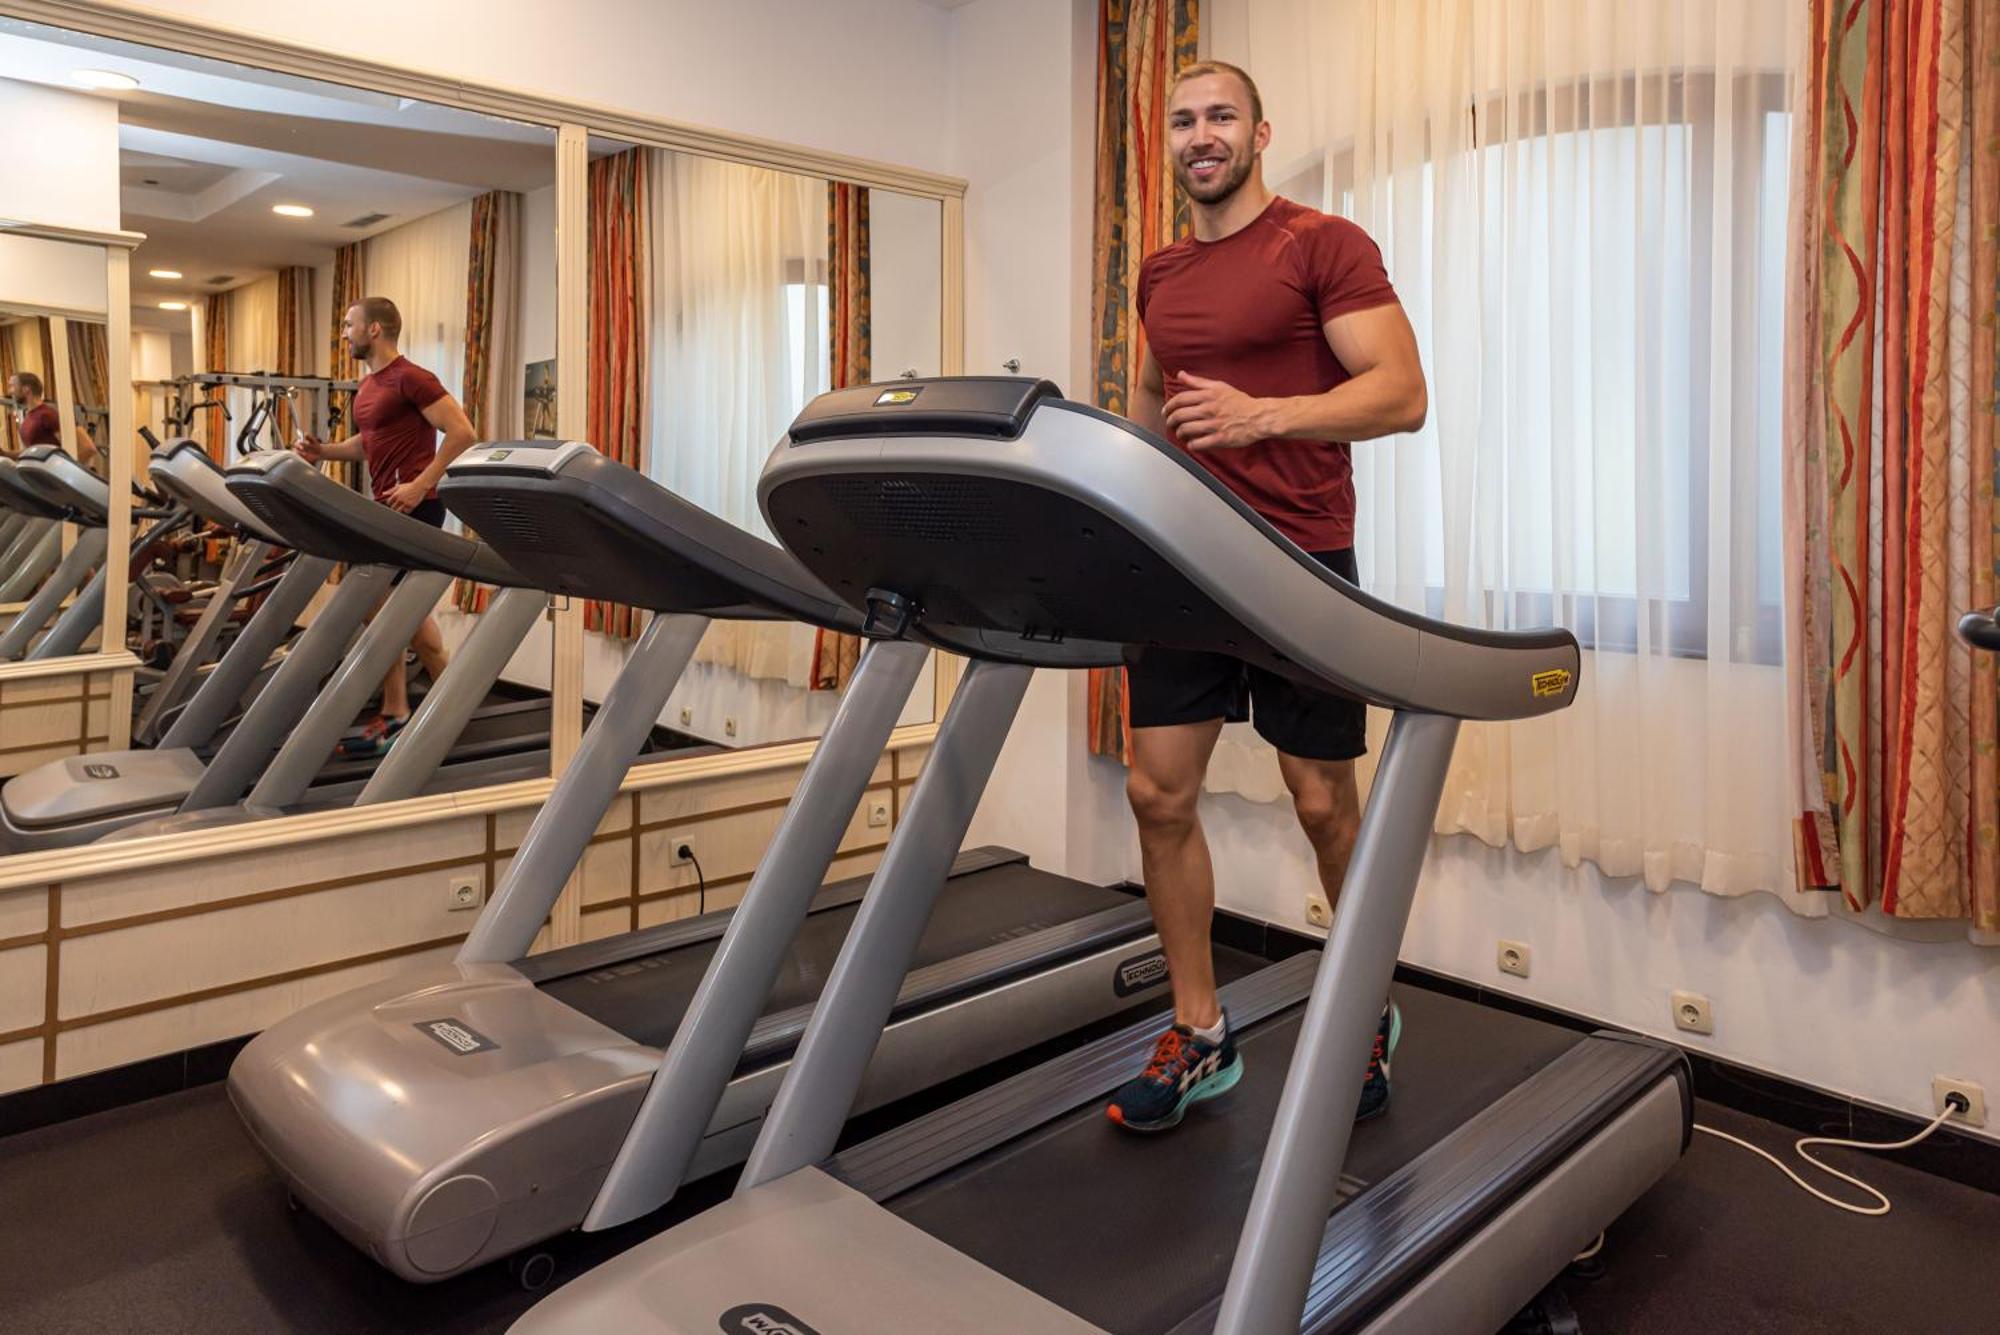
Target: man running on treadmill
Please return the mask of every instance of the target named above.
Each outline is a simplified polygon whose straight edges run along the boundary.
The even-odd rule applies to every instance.
[[[23,450],[44,444],[62,447],[60,413],[56,406],[45,399],[45,387],[39,376],[32,372],[20,371],[7,378],[6,395],[18,406],[19,418],[17,426]],[[94,467],[98,453],[92,434],[79,424],[76,432],[80,460],[87,467]]]
[[[395,304],[385,297],[366,297],[346,310],[342,329],[351,355],[369,369],[353,399],[354,435],[330,444],[302,432],[292,448],[314,465],[326,459],[367,462],[374,500],[442,528],[447,514],[435,488],[450,463],[476,441],[467,413],[434,375],[403,357],[397,346],[403,321]],[[363,727],[360,750],[381,750],[409,719],[410,709],[404,666],[399,657],[383,682],[381,715]],[[435,617],[427,616],[410,644],[434,683],[449,663]]]
[[[1261,156],[1272,134],[1253,80],[1237,67],[1211,60],[1184,69],[1169,92],[1166,138],[1174,177],[1192,207],[1192,235],[1144,258],[1136,292],[1147,347],[1130,417],[1185,450],[1298,546],[1349,582],[1359,579],[1353,550],[1356,504],[1349,442],[1417,430],[1427,415],[1427,390],[1412,331],[1369,236],[1351,222],[1275,197],[1263,180]],[[1197,809],[1204,776],[1224,722],[1248,719],[1275,748],[1329,906],[1336,902],[1360,821],[1353,761],[1365,752],[1365,707],[1352,699],[1310,689],[1227,656],[1149,649],[1130,655],[1127,668],[1133,758],[1127,794],[1138,823],[1147,896],[1170,969],[1176,1018],[1142,1071],[1117,1091],[1106,1112],[1133,1131],[1159,1131],[1179,1124],[1190,1105],[1234,1087],[1243,1066],[1217,998],[1210,939],[1215,877]],[[1386,1003],[1357,1118],[1384,1111],[1400,1018]]]

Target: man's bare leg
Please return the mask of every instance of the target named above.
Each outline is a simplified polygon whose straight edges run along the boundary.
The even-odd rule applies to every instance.
[[[1315,854],[1318,873],[1329,908],[1336,907],[1359,827],[1360,809],[1354,762],[1311,760],[1280,753],[1278,758],[1282,776],[1293,798],[1295,812]]]
[[[1177,1022],[1197,1030],[1211,1027],[1220,1020],[1210,939],[1214,902],[1214,873],[1197,810],[1203,779],[1223,724],[1220,719],[1201,723],[1132,729],[1133,762],[1128,779],[1128,797],[1138,824],[1146,895],[1169,967]]]

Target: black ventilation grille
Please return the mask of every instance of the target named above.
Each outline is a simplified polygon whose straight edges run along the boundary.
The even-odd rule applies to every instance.
[[[981,479],[928,476],[921,478],[840,478],[828,480],[825,489],[852,528],[864,536],[954,543],[1015,541],[1019,535],[1011,522],[994,507],[991,485]]]
[[[361,229],[371,227],[386,220],[392,215],[382,212],[370,212],[341,224],[342,228]]]
[[[463,518],[502,551],[524,551],[534,553],[562,552],[567,548],[542,521],[550,508],[546,503],[536,506],[525,505],[509,494],[491,493],[475,496],[453,496],[453,504]]]

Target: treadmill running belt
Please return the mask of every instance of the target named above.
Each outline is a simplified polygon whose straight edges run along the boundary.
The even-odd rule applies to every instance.
[[[1153,1137],[1134,1135],[1110,1124],[1098,1099],[883,1205],[923,1230],[1109,1332],[1153,1335],[1169,1329],[1216,1296],[1227,1279],[1302,1019],[1303,1007],[1293,1007],[1238,1038],[1246,1072],[1233,1092],[1193,1110],[1179,1128]],[[1344,1176],[1343,1198],[1398,1168],[1579,1041],[1581,1034],[1424,990],[1397,987],[1405,1034],[1394,1060],[1394,1098],[1388,1113],[1355,1129]],[[994,1220],[1018,1220],[1016,1227],[994,1228]]]
[[[950,879],[936,904],[912,965],[914,970],[1027,934],[1135,902],[1132,896],[1119,890],[1090,886],[1016,862]],[[538,983],[549,995],[640,1043],[663,1048],[673,1036],[720,940],[708,940],[608,968],[551,979]],[[785,958],[763,1013],[767,1015],[815,1001],[859,908],[858,902],[809,914]]]

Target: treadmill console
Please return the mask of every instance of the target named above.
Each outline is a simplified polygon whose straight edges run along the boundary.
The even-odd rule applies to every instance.
[[[558,473],[568,461],[579,454],[596,454],[595,447],[586,442],[536,438],[519,440],[486,442],[466,451],[447,467],[447,476],[496,470],[552,475]]]
[[[820,395],[809,404],[790,427],[789,438],[795,446],[826,440],[895,435],[975,436],[1010,440],[1019,438],[1035,408],[1046,400],[1061,400],[1060,390],[1048,380],[1025,377],[949,377],[932,379],[910,379],[856,386]]]

